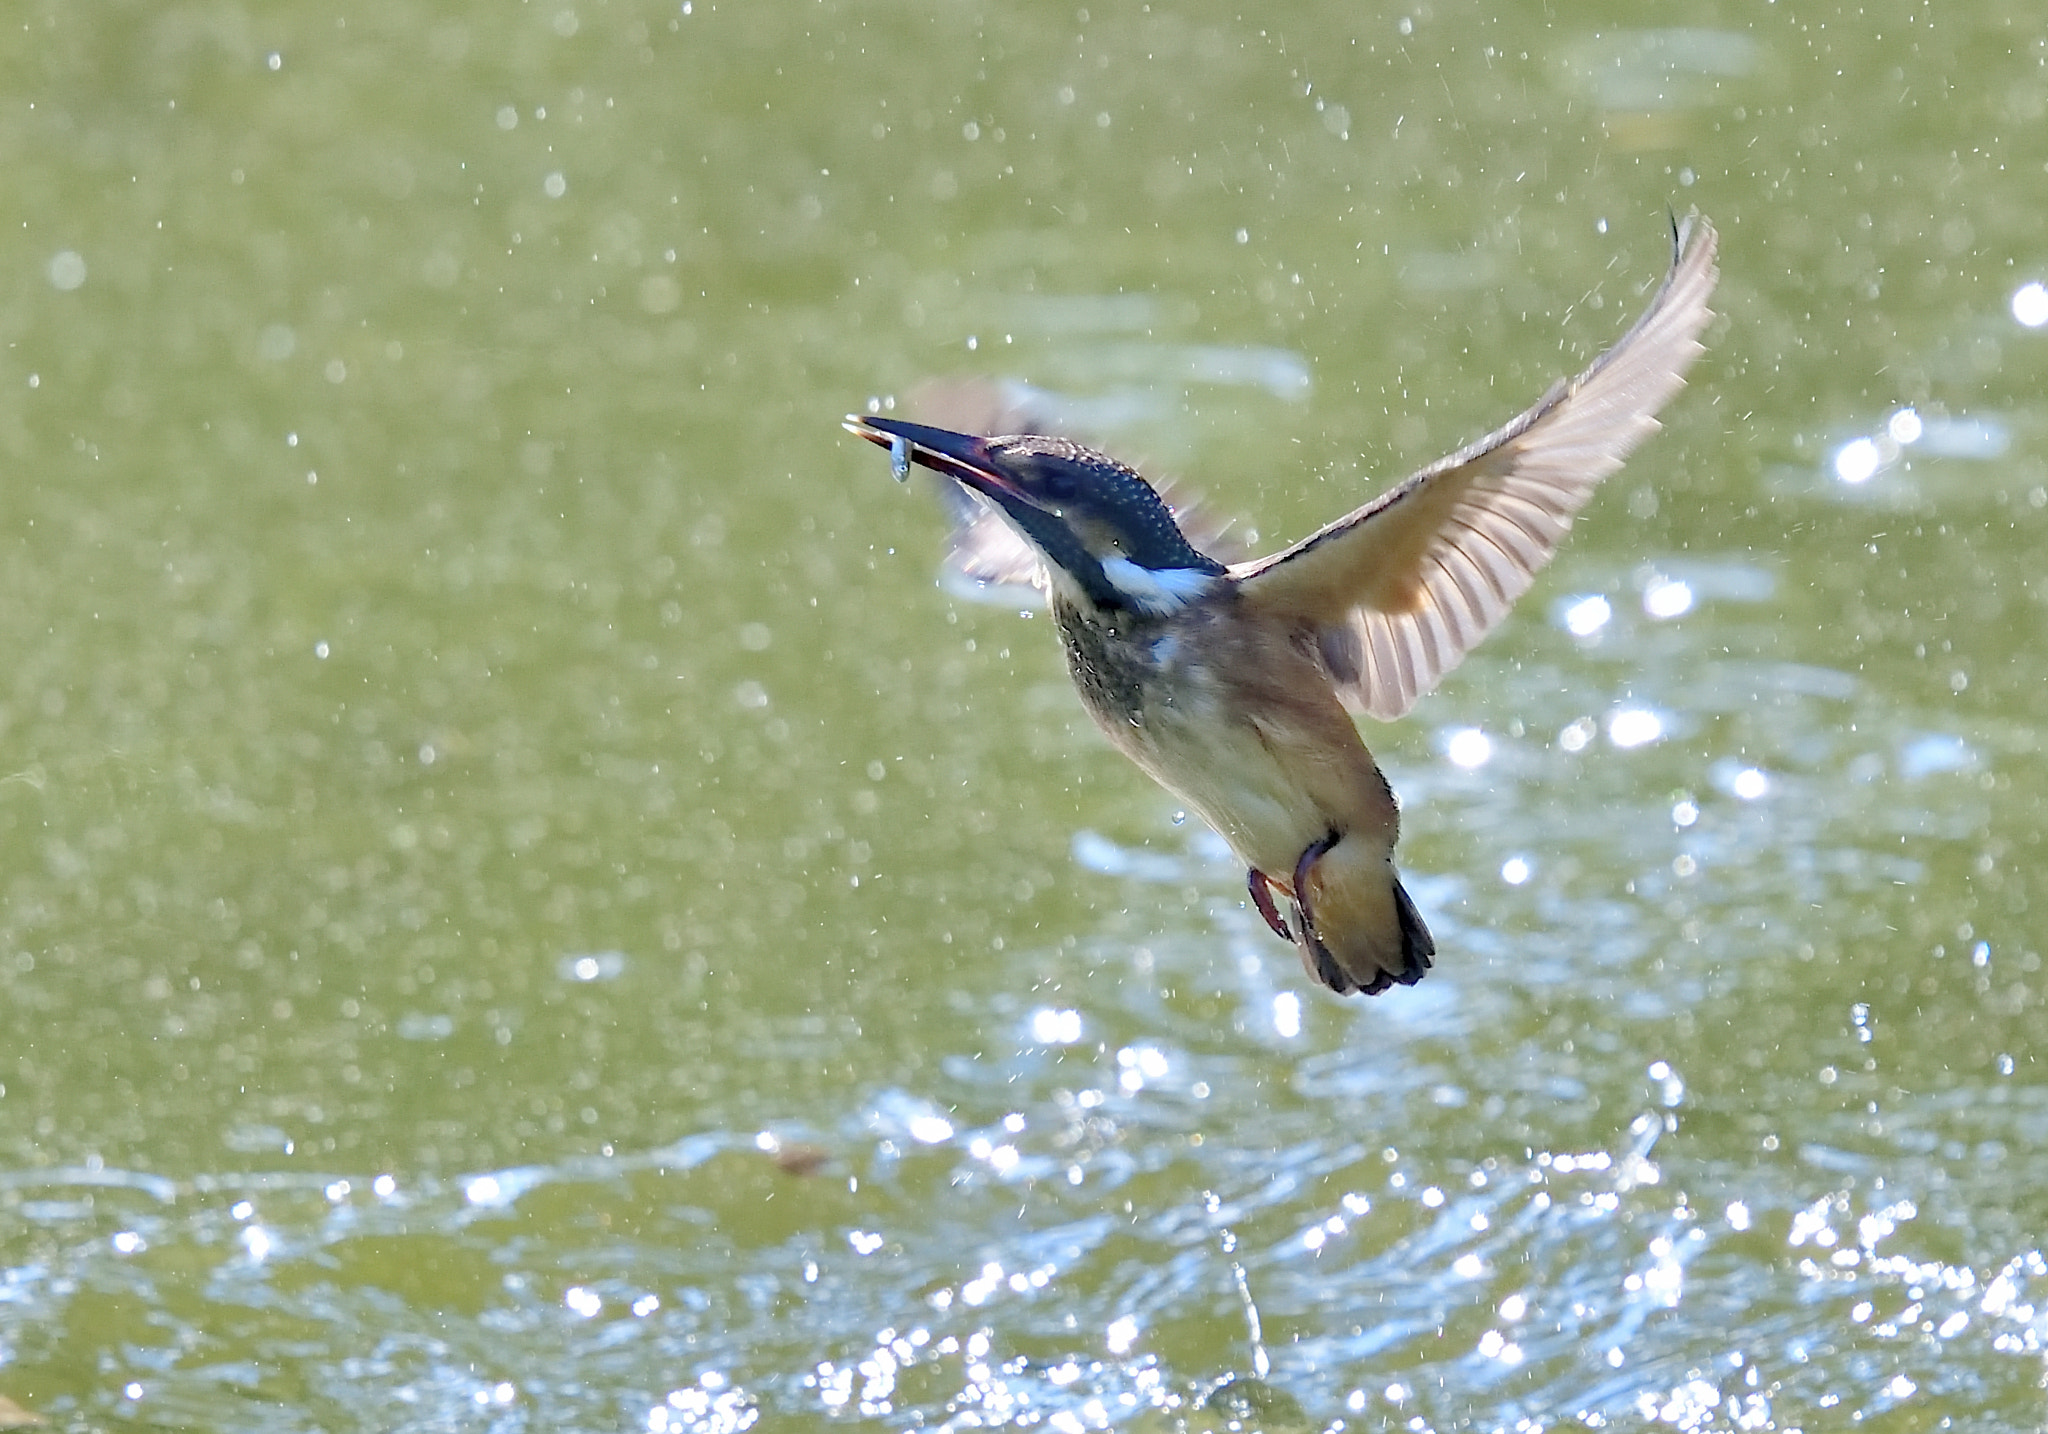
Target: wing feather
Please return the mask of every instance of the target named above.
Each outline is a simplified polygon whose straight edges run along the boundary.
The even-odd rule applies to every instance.
[[[1478,563],[1462,549],[1446,545],[1436,557],[1437,566],[1453,599],[1445,605],[1449,617],[1453,640],[1461,651],[1477,643],[1492,625],[1485,613],[1486,600],[1491,594],[1491,584]]]
[[[1540,560],[1540,550],[1521,529],[1508,523],[1492,524],[1475,523],[1461,516],[1456,521],[1466,535],[1455,540],[1459,549],[1473,562],[1485,579],[1490,597],[1484,620],[1488,626],[1499,620],[1513,600],[1512,575],[1516,568]],[[1518,545],[1509,534],[1521,537]]]
[[[1716,232],[1697,215],[1675,231],[1673,265],[1654,300],[1632,328],[1578,377],[1553,388],[1541,401],[1490,436],[1422,470],[1399,486],[1277,555],[1233,567],[1244,600],[1265,615],[1297,625],[1348,707],[1387,720],[1402,715],[1500,621],[1549,559],[1592,492],[1658,424],[1656,411],[1679,390],[1713,312],[1707,306],[1718,276]]]

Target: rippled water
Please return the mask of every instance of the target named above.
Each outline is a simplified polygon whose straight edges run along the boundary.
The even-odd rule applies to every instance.
[[[1466,6],[1288,12],[720,6],[697,0],[427,16],[400,9],[191,6],[124,17],[35,5],[0,86],[14,194],[0,405],[0,1421],[234,1429],[1572,1429],[2039,1430],[2048,1368],[2048,1115],[2030,870],[2043,825],[2039,544],[2048,527],[2045,71],[2025,24],[1992,6],[1490,16]],[[836,421],[935,376],[1012,377],[1277,544],[1509,414],[1618,333],[1662,268],[1666,209],[1699,205],[1724,232],[1723,312],[1692,384],[1512,620],[1405,723],[1367,733],[1405,803],[1404,869],[1443,951],[1423,985],[1367,1001],[1324,996],[1259,921],[1222,846],[1099,743],[1067,688],[1045,619],[963,601],[932,582],[942,518]]]

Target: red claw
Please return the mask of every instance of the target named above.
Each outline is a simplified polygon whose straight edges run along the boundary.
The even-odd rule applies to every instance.
[[[1248,871],[1248,888],[1253,904],[1271,929],[1284,940],[1292,944],[1295,938],[1280,916],[1272,898],[1270,879],[1262,872],[1254,868]]]

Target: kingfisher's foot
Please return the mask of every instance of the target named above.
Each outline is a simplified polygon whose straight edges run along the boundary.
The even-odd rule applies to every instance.
[[[1334,831],[1305,848],[1297,862],[1293,875],[1293,896],[1304,929],[1313,929],[1313,920],[1305,885],[1308,872],[1318,860],[1341,840],[1341,834]]]
[[[1316,862],[1342,840],[1342,835],[1334,831],[1305,848],[1297,862],[1293,876],[1293,893],[1304,961],[1313,976],[1341,995],[1357,989],[1357,985],[1337,962],[1317,931],[1306,885],[1307,875]]]
[[[1292,944],[1295,939],[1278,912],[1272,897],[1270,879],[1262,872],[1252,867],[1248,872],[1248,889],[1253,904],[1268,925],[1278,936]]]

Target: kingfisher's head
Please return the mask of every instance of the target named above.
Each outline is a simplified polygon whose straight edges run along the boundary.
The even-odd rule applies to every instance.
[[[892,451],[900,469],[912,462],[928,467],[990,501],[1038,552],[1055,584],[1100,609],[1163,617],[1214,590],[1225,574],[1224,566],[1191,546],[1163,499],[1137,472],[1107,456],[1062,437],[1035,435],[976,437],[886,417],[848,415],[846,430]]]

